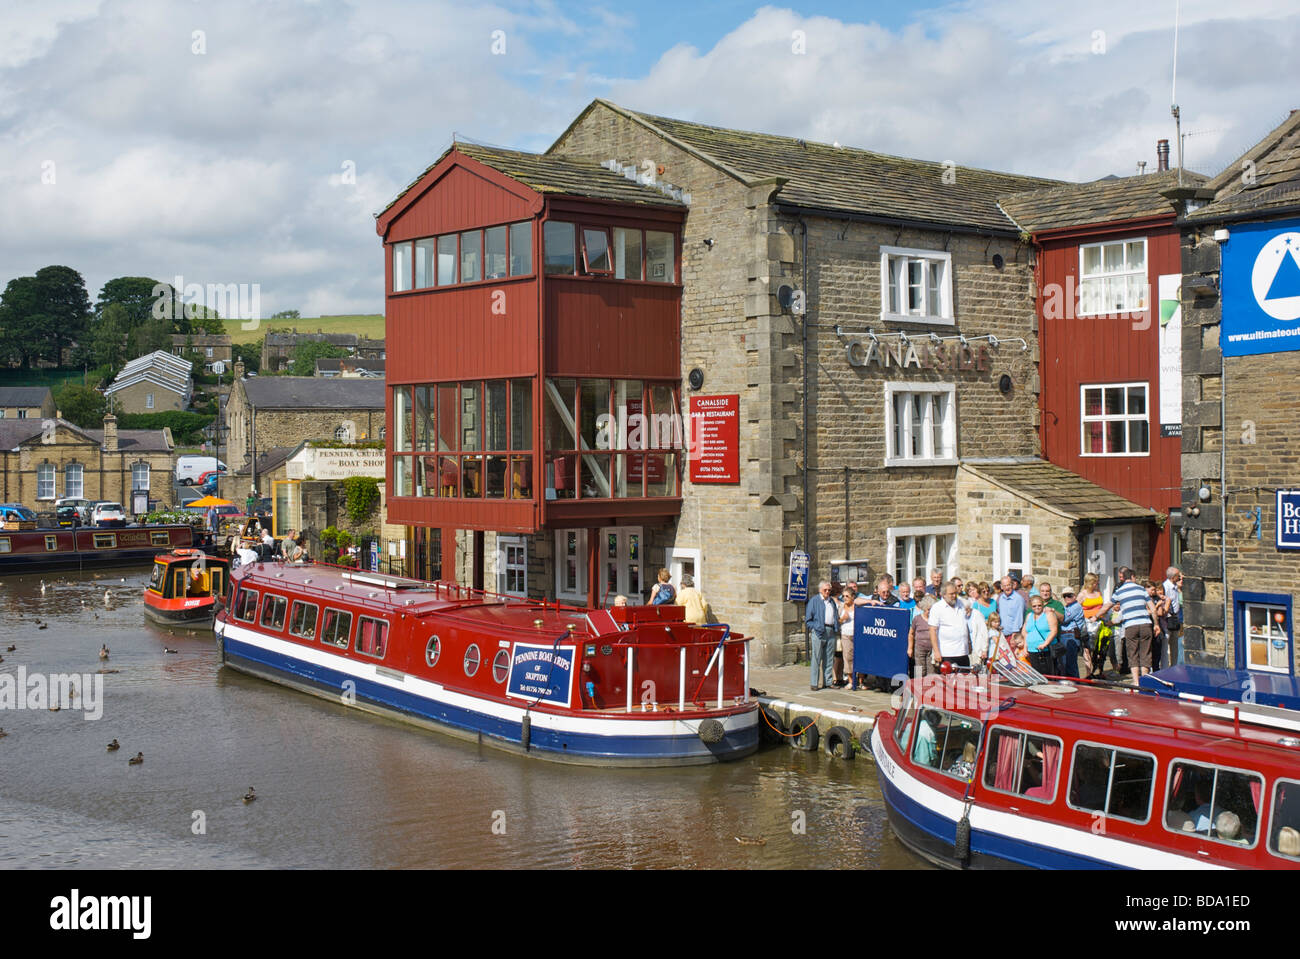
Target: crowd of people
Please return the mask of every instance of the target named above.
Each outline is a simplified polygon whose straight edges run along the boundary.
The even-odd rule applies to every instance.
[[[662,568],[658,571],[656,582],[650,592],[649,605],[661,605],[674,604],[685,608],[685,621],[697,625],[704,625],[712,620],[710,605],[695,585],[693,576],[689,574],[682,574],[680,590],[672,585],[670,571]],[[629,605],[628,596],[620,594],[615,597],[613,606],[618,607],[625,607]]]
[[[889,681],[884,677],[870,677],[854,668],[854,613],[857,606],[898,607],[911,613],[906,647],[910,674],[917,677],[942,670],[987,668],[995,661],[1024,663],[1045,676],[1081,678],[1080,659],[1087,679],[1129,678],[1135,686],[1144,673],[1182,660],[1177,640],[1182,624],[1181,572],[1169,566],[1164,582],[1139,582],[1133,570],[1125,566],[1117,571],[1117,585],[1108,598],[1102,594],[1096,573],[1087,573],[1079,589],[1067,584],[1060,591],[1029,573],[1003,576],[999,582],[966,581],[957,575],[945,582],[939,568],[931,571],[929,584],[922,578],[896,584],[889,574],[878,576],[872,593],[864,594],[855,581],[845,584],[836,598],[831,582],[821,581],[817,595],[807,602],[804,622],[809,632],[812,691],[845,686],[852,690]],[[1105,668],[1108,658],[1116,675],[1108,675]]]

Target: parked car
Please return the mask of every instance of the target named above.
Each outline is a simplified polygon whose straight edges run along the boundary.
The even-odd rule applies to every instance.
[[[177,458],[175,473],[175,481],[181,485],[193,485],[203,473],[213,470],[218,470],[222,473],[228,472],[227,465],[211,456],[193,455],[185,455]]]
[[[65,507],[74,508],[80,518],[80,525],[90,525],[90,512],[95,501],[77,497],[63,497],[55,501],[56,514]]]
[[[214,469],[206,471],[199,475],[196,484],[204,495],[214,494],[217,490],[217,481],[219,476],[224,474],[224,470]]]
[[[74,528],[86,525],[79,508],[71,505],[56,507],[56,521],[60,527],[67,527]]]
[[[102,501],[95,504],[92,513],[92,525],[99,527],[123,527],[127,525],[127,517],[120,503]]]

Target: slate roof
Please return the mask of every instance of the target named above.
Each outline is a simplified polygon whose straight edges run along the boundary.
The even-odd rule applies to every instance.
[[[770,134],[734,130],[632,111],[602,99],[588,107],[588,112],[598,103],[631,119],[749,185],[774,178],[783,182],[775,196],[776,202],[797,206],[929,223],[1013,232],[1016,228],[996,204],[999,196],[1057,184],[1061,181],[911,159],[849,147],[841,147]],[[951,173],[956,180],[946,184],[944,173]]]
[[[1170,170],[1122,178],[1111,177],[1087,183],[1066,185],[1003,196],[999,202],[1003,211],[1025,232],[1034,233],[1077,226],[1176,216],[1175,205],[1160,192],[1178,187],[1178,170]],[[1199,187],[1209,179],[1202,174],[1183,170],[1184,186]]]
[[[273,470],[282,464],[301,448],[303,443],[296,447],[290,447],[286,446],[274,447],[260,454],[256,461],[256,471],[259,476]],[[248,475],[253,471],[246,465],[240,469],[236,471],[236,475]]]
[[[0,387],[0,407],[40,407],[45,401],[46,397],[50,395],[50,388],[41,386],[33,387],[19,387]]]
[[[358,335],[354,333],[322,333],[277,332],[266,334],[266,345],[271,346],[294,346],[300,343],[313,342],[324,342],[335,346],[346,347],[356,347],[358,340]]]
[[[375,373],[381,376],[385,373],[386,365],[386,359],[374,359],[350,357],[346,358],[318,358],[315,362],[316,375],[321,375],[326,372],[331,372],[337,375],[341,373],[344,366],[350,371],[362,370]]]
[[[38,417],[33,419],[0,419],[0,449],[9,450],[15,449],[21,444],[39,435],[42,430],[41,421]]]
[[[118,452],[136,453],[155,452],[171,452],[172,446],[167,443],[163,430],[122,430],[118,429]],[[103,429],[93,430],[88,429],[81,431],[103,446]]]
[[[1216,192],[1215,200],[1186,217],[1191,221],[1221,220],[1253,215],[1300,205],[1300,110],[1293,110],[1287,119],[1205,185]],[[1254,183],[1247,183],[1243,174],[1248,163],[1254,166]]]
[[[393,207],[430,171],[454,151],[458,152],[520,182],[539,193],[585,197],[634,204],[682,207],[682,202],[673,199],[656,188],[644,185],[591,161],[550,154],[538,154],[504,149],[457,141],[388,204],[380,215]]]
[[[221,346],[232,346],[232,337],[228,334],[171,334],[171,342],[173,347],[184,346],[188,343],[194,347]]]
[[[250,404],[259,409],[385,409],[385,380],[377,378],[329,378],[281,376],[259,376],[241,381]]]
[[[1010,461],[962,460],[962,467],[988,481],[1020,496],[1034,504],[1073,520],[1093,520],[1116,519],[1150,520],[1161,516],[1157,511],[1138,505],[1063,468],[1039,459]]]

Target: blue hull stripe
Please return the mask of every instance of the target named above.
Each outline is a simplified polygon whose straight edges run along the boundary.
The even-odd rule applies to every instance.
[[[257,670],[272,673],[342,697],[345,681],[354,684],[356,699],[454,729],[483,735],[521,749],[521,724],[431,699],[339,671],[286,656],[228,637],[224,639],[225,658],[238,668],[238,660]],[[696,735],[664,736],[601,735],[548,729],[534,724],[530,732],[530,750],[553,753],[555,758],[633,760],[643,764],[709,762],[740,758],[757,750],[759,731],[756,724],[743,729],[729,730],[721,743],[708,747]]]

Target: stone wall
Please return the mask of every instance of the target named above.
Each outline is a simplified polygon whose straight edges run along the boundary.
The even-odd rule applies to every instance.
[[[1030,551],[1028,559],[1036,579],[1050,581],[1058,595],[1065,585],[1079,586],[1081,582],[1079,548],[1075,524],[1072,519],[1029,502],[968,469],[962,468],[956,472],[957,520],[961,531],[958,541],[958,566],[963,579],[994,582],[993,529],[994,525],[1023,525],[1029,527]]]
[[[47,463],[55,467],[55,498],[67,496],[65,466],[74,463],[83,466],[83,498],[119,502],[129,513],[131,508],[132,465],[145,462],[149,467],[149,498],[167,506],[174,502],[174,469],[172,453],[165,452],[104,451],[99,444],[61,423],[54,430],[52,443],[42,443],[39,437],[16,450],[0,451],[0,502],[21,504],[39,512],[51,511],[54,507],[54,498],[38,499],[38,467]]]
[[[354,442],[377,441],[385,421],[384,409],[339,409],[321,410],[257,409],[254,423],[242,380],[238,380],[231,392],[225,411],[229,428],[227,450],[230,456],[225,460],[233,471],[245,468],[249,463],[254,442],[259,453],[281,446],[294,447],[306,440],[334,441],[336,428],[351,422]]]
[[[931,232],[823,217],[806,217],[809,365],[803,370],[804,323],[777,302],[778,287],[805,288],[804,225],[775,206],[776,182],[746,185],[598,103],[555,146],[558,153],[641,166],[646,157],[663,170],[659,178],[692,194],[683,240],[682,378],[694,367],[704,371],[702,394],[738,393],[741,407],[741,483],[737,486],[694,485],[684,478],[682,515],[661,546],[701,550],[705,590],[718,618],[759,639],[756,662],[791,662],[803,649],[802,609],[784,600],[789,550],[798,547],[811,552],[814,581],[828,574],[833,559],[869,559],[876,570],[886,566],[886,527],[956,525],[954,466],[885,468],[884,383],[955,382],[959,455],[1031,455],[1037,453],[1035,353],[1016,344],[989,350],[987,370],[957,372],[920,369],[920,359],[903,369],[851,366],[845,344],[871,327],[881,334],[881,245],[951,252],[956,326],[907,323],[906,330],[920,343],[930,334],[1034,339],[1035,315],[1029,250],[1013,239]],[[804,529],[804,468],[808,475],[810,524]],[[810,410],[804,463],[804,383]],[[1010,393],[1000,393],[997,382],[1004,372],[1012,378]],[[991,264],[995,253],[1006,260],[1001,270]]]
[[[186,408],[184,397],[172,390],[152,382],[144,381],[123,388],[112,393],[110,399],[114,412],[132,414],[140,413],[151,413],[182,410]],[[153,398],[153,406],[148,406],[148,397],[151,393]]]

